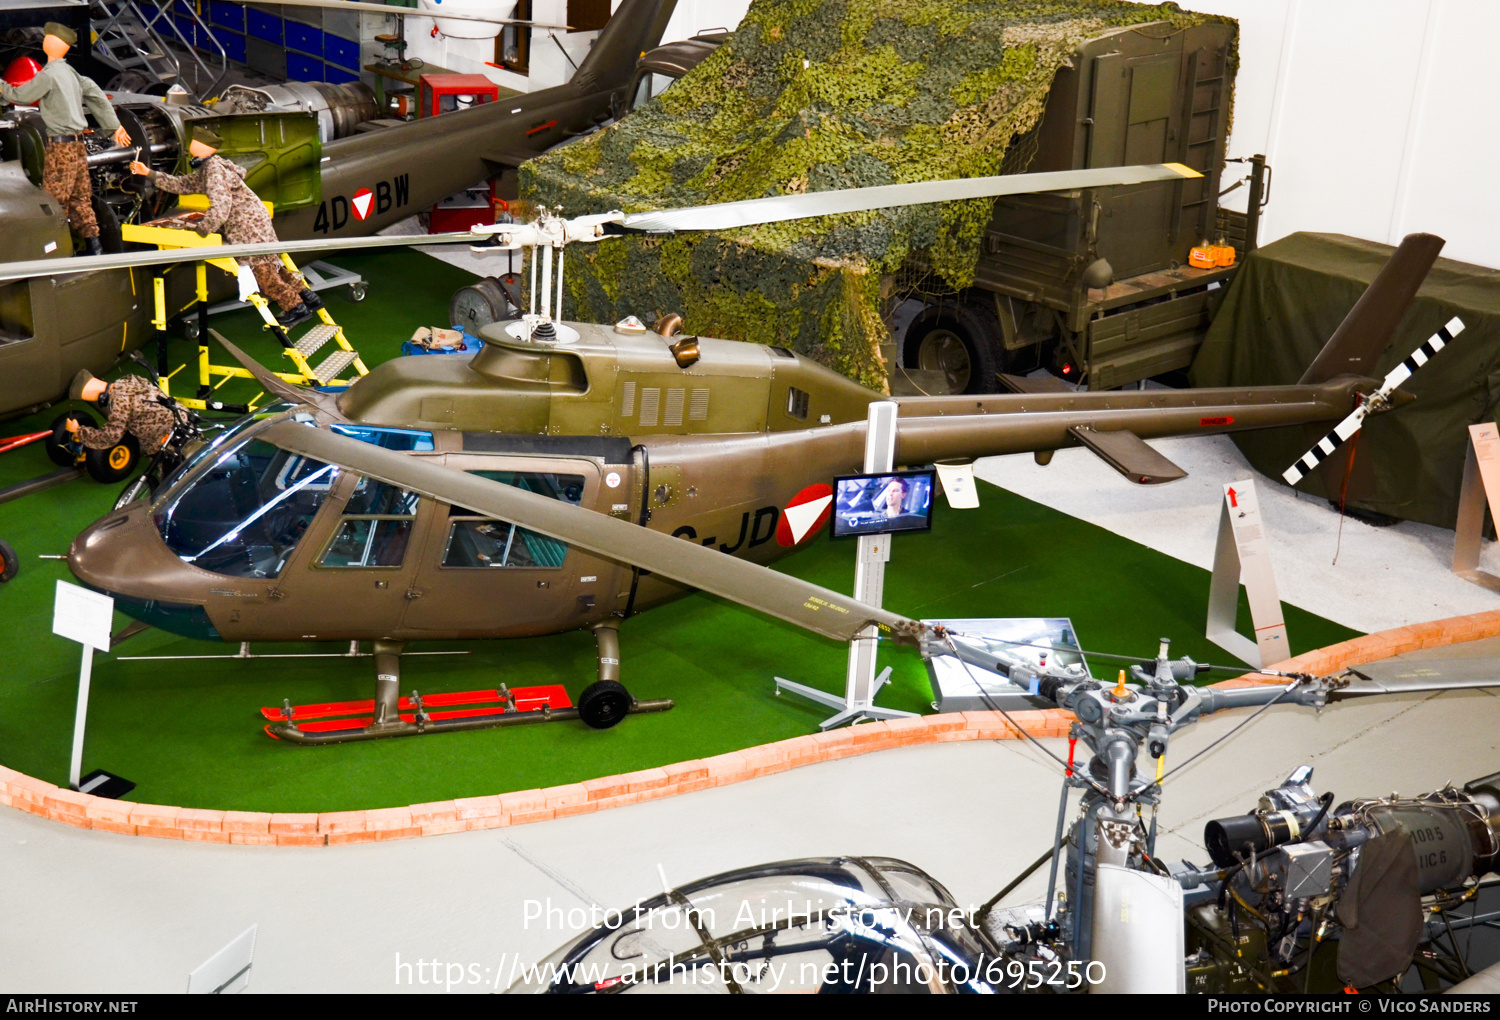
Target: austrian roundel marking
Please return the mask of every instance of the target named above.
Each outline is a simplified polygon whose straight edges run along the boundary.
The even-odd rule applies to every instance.
[[[797,545],[820,530],[830,517],[833,503],[833,490],[831,485],[820,483],[805,488],[789,501],[777,525],[775,536],[779,546],[790,547]]]
[[[361,188],[353,194],[351,202],[355,216],[358,220],[362,221],[367,219],[372,209],[374,201],[373,192],[367,188]]]

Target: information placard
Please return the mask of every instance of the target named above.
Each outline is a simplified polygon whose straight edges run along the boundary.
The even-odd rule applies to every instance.
[[[56,588],[52,629],[55,634],[95,649],[109,650],[113,620],[113,598],[60,580],[56,584]]]

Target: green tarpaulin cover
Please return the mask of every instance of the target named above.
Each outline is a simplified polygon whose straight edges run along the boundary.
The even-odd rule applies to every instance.
[[[670,88],[611,128],[522,165],[521,196],[572,215],[621,209],[627,212],[734,201],[776,195],[1025,171],[1029,154],[1019,140],[1039,121],[1055,73],[1082,42],[1114,28],[1164,21],[1162,33],[1229,18],[1180,11],[1177,7],[1101,0],[755,0],[730,40]],[[767,225],[713,234],[612,240],[568,249],[566,314],[597,322],[680,312],[688,332],[791,347],[877,389],[886,384],[879,346],[888,336],[881,317],[882,283],[917,251],[947,287],[969,286],[993,201],[973,200]]]
[[[1390,412],[1368,417],[1356,443],[1347,488],[1347,505],[1451,529],[1455,521],[1470,424],[1494,421],[1500,400],[1500,272],[1441,258],[1433,268],[1374,369],[1381,378],[1455,315],[1466,324],[1463,333],[1400,388],[1417,399]],[[1392,253],[1392,246],[1334,234],[1296,233],[1257,250],[1248,257],[1233,282],[1190,371],[1190,381],[1197,386],[1239,386],[1295,383]],[[1287,428],[1238,433],[1233,440],[1255,468],[1280,482],[1281,473],[1308,449],[1324,429]],[[1302,491],[1328,497],[1320,471],[1312,473],[1298,485]]]

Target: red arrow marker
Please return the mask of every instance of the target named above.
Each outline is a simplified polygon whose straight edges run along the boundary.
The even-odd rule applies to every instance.
[[[1231,503],[1231,507],[1237,507],[1237,492],[1231,487],[1226,491]]]

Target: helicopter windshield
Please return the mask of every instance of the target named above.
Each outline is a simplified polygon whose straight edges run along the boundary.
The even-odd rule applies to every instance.
[[[339,475],[337,467],[282,450],[254,436],[257,429],[244,428],[238,440],[221,443],[197,462],[203,467],[158,505],[153,516],[165,544],[185,562],[216,573],[247,578],[278,578]],[[337,431],[359,440],[398,450],[432,450],[432,434],[407,430],[374,429],[357,426],[333,426]]]
[[[787,861],[720,874],[622,910],[605,912],[584,934],[560,948],[509,990],[513,992],[706,992],[943,993],[990,991],[996,951],[979,930],[970,926],[948,892],[915,866],[885,858],[824,858]]]
[[[282,401],[278,401],[249,415],[244,416],[193,452],[191,456],[168,475],[157,491],[159,496],[166,497],[180,480],[185,478],[200,464],[214,457],[219,452],[231,445],[251,429],[291,408],[292,404]]]
[[[216,573],[239,577],[277,578],[337,477],[338,468],[286,452],[259,439],[251,438],[222,453],[213,465],[155,513],[155,521],[167,546],[186,562]]]

